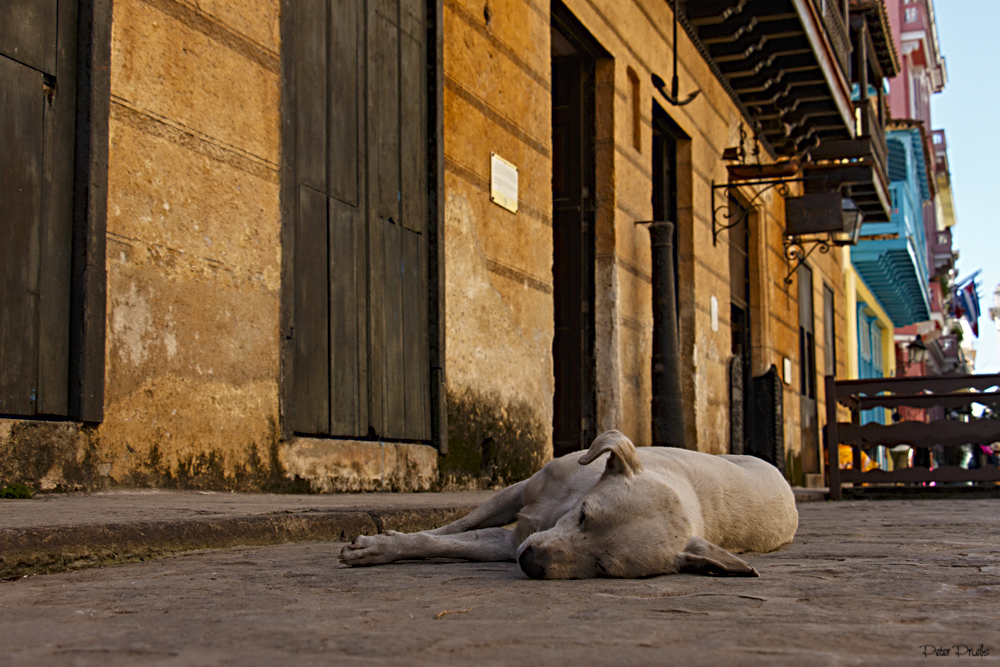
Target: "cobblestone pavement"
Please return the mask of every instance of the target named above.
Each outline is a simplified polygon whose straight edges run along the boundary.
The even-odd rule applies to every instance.
[[[528,664],[845,665],[994,664],[1000,660],[1000,500],[926,500],[800,504],[800,529],[794,543],[778,552],[747,557],[761,573],[760,579],[727,579],[680,575],[637,580],[537,581],[527,579],[514,563],[408,563],[351,570],[337,564],[338,543],[319,542],[195,552],[149,562],[0,581],[0,665],[351,665]]]

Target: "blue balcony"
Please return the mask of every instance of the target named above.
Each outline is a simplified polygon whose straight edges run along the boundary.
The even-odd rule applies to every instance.
[[[899,327],[930,319],[930,299],[927,243],[924,231],[923,202],[929,200],[930,194],[922,141],[923,134],[919,127],[890,131],[888,139],[891,205],[891,217],[888,223],[865,223],[861,230],[862,241],[851,249],[851,260],[858,272],[881,303],[895,326]]]

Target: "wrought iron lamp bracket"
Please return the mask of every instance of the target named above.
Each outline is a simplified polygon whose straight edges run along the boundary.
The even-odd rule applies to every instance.
[[[770,190],[775,188],[782,197],[787,197],[790,191],[789,184],[799,182],[805,182],[805,178],[792,178],[790,179],[753,179],[717,184],[712,180],[712,230],[713,246],[717,245],[719,234],[734,227],[742,222],[751,210],[756,210],[756,205],[761,196]],[[717,207],[716,202],[716,190],[732,191],[741,186],[764,186],[746,203],[744,212],[732,219],[734,214],[730,211],[728,197]],[[722,223],[720,216],[726,221]]]
[[[835,245],[829,238],[823,238],[802,240],[800,237],[784,235],[784,249],[786,260],[794,263],[789,272],[784,279],[785,285],[791,285],[793,281],[792,277],[795,273],[800,265],[802,265],[811,254],[817,249],[823,254],[829,253],[832,246]],[[811,245],[807,250],[805,245]]]

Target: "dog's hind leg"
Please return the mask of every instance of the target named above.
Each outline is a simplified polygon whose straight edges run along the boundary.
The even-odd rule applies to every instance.
[[[426,532],[436,535],[450,535],[479,529],[504,526],[514,522],[518,513],[523,506],[523,498],[524,490],[529,480],[525,480],[505,488],[496,494],[489,500],[462,518],[440,528]]]
[[[429,532],[422,532],[407,534],[392,531],[372,536],[360,536],[341,550],[340,559],[342,563],[352,566],[362,566],[384,564],[407,559],[452,558],[486,562],[495,561],[516,561],[515,531],[497,527],[448,535],[436,534]]]

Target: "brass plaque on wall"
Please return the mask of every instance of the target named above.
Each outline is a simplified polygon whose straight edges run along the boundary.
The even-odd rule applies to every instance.
[[[490,199],[491,201],[516,214],[518,205],[518,170],[515,165],[492,152],[491,155]]]

